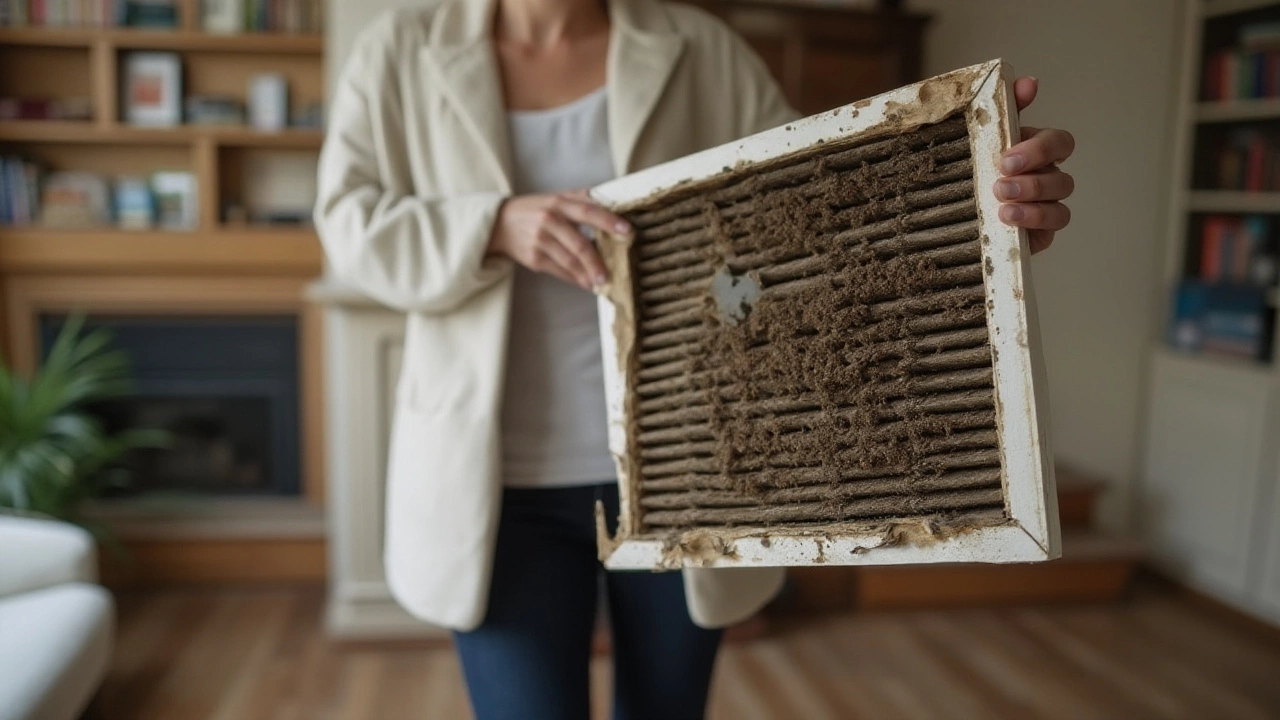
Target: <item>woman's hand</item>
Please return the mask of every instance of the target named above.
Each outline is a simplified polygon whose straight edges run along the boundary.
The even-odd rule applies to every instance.
[[[598,288],[607,281],[606,270],[595,248],[579,229],[579,225],[585,225],[616,234],[628,234],[631,226],[621,217],[606,210],[590,200],[585,190],[555,194],[535,194],[513,197],[501,206],[487,249],[488,254],[501,254],[534,271],[549,274],[587,290]]]
[[[999,214],[1002,221],[1029,230],[1030,249],[1033,254],[1047,248],[1053,241],[1055,232],[1066,227],[1070,221],[1070,211],[1061,201],[1070,196],[1074,189],[1074,179],[1056,166],[1070,157],[1075,147],[1074,137],[1065,130],[1032,128],[1023,126],[1022,141],[1004,153],[1000,167],[1003,178],[997,181],[994,190],[996,196],[1002,203]],[[1037,96],[1038,80],[1025,76],[1014,83],[1014,93],[1018,111],[1025,109]]]

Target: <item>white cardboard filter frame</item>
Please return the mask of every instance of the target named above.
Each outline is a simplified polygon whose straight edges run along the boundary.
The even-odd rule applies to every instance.
[[[901,133],[963,112],[968,126],[983,259],[989,341],[992,347],[998,443],[1007,519],[1002,525],[977,526],[959,533],[934,533],[926,521],[911,519],[877,526],[833,523],[829,528],[744,527],[639,533],[633,510],[637,496],[627,456],[628,370],[635,332],[632,286],[625,238],[604,235],[598,240],[611,272],[611,284],[599,296],[599,315],[604,358],[610,449],[618,466],[621,503],[618,532],[611,538],[605,529],[602,509],[596,508],[601,558],[608,568],[661,569],[689,566],[701,567],[839,565],[962,562],[1021,562],[1049,560],[1060,555],[1060,538],[1048,420],[1047,394],[1029,265],[1030,253],[1025,232],[1000,222],[994,190],[1000,156],[1019,135],[1011,67],[998,59],[931,79],[607,182],[593,189],[590,195],[604,206],[621,212],[650,203],[656,196],[716,179],[729,167],[737,173],[824,144]]]

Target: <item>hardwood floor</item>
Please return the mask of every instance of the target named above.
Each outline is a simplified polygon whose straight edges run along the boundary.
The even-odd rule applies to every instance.
[[[1280,717],[1280,645],[1274,636],[1252,632],[1164,589],[1144,587],[1127,604],[1108,606],[854,614],[786,623],[765,638],[727,646],[720,658],[710,716],[714,720],[832,720],[1097,719],[1274,720]],[[458,665],[447,647],[332,644],[320,632],[322,599],[318,589],[177,590],[121,596],[116,661],[88,720],[459,720],[471,717]],[[595,719],[608,718],[609,661],[600,657],[592,667]]]

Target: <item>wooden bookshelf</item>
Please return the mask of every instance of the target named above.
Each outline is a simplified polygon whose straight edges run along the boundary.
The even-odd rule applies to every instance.
[[[1280,372],[1276,371],[1280,345],[1272,331],[1270,358],[1257,359],[1221,354],[1180,352],[1169,340],[1180,305],[1174,290],[1185,280],[1203,279],[1207,216],[1265,215],[1271,222],[1270,240],[1274,251],[1280,226],[1280,192],[1241,192],[1213,188],[1237,186],[1222,179],[1219,150],[1227,136],[1237,130],[1270,132],[1280,118],[1280,98],[1257,98],[1204,102],[1205,97],[1235,94],[1205,87],[1214,54],[1243,46],[1240,30],[1246,26],[1280,21],[1280,0],[1187,0],[1183,3],[1178,90],[1170,169],[1162,290],[1166,291],[1151,335],[1157,338],[1148,365],[1141,479],[1136,496],[1146,506],[1141,530],[1152,540],[1152,563],[1179,580],[1247,612],[1275,614],[1280,605],[1279,565],[1269,560],[1280,557],[1280,514],[1276,514],[1276,442],[1280,434]],[[1277,288],[1273,282],[1264,291],[1263,327],[1276,325]],[[1240,319],[1223,320],[1218,313],[1218,328],[1244,325]]]
[[[196,178],[199,225],[194,234],[176,233],[178,250],[158,250],[159,261],[139,263],[138,267],[169,273],[184,256],[197,265],[220,256],[220,250],[191,249],[201,240],[218,241],[224,248],[237,241],[251,249],[232,265],[249,272],[257,261],[264,263],[263,272],[279,267],[295,273],[304,257],[306,266],[319,272],[319,249],[303,254],[294,246],[256,248],[256,244],[316,243],[314,232],[241,231],[224,226],[224,210],[231,205],[251,207],[254,198],[247,197],[246,158],[265,153],[317,153],[324,139],[321,130],[292,128],[277,132],[260,132],[246,126],[188,124],[169,127],[135,127],[124,122],[119,95],[125,57],[133,50],[162,50],[177,53],[183,61],[183,94],[245,98],[250,78],[265,71],[285,76],[293,109],[324,101],[323,36],[276,33],[210,34],[194,27],[198,4],[193,0],[180,0],[182,27],[173,30],[121,28],[49,27],[0,28],[0,96],[71,98],[88,98],[93,116],[85,120],[28,120],[0,122],[0,153],[25,156],[53,170],[84,170],[110,176],[145,176],[160,170],[190,171]],[[5,249],[0,262],[23,262],[23,269],[62,267],[68,250],[78,249],[110,266],[109,256],[117,250],[122,258],[163,234],[60,230],[50,236],[47,252],[37,241],[38,231],[0,229]],[[98,261],[84,260],[86,268]]]
[[[299,333],[299,444],[303,495],[283,501],[295,512],[318,518],[323,500],[323,391],[320,314],[305,301],[303,290],[323,269],[322,249],[313,228],[230,223],[225,208],[234,204],[267,215],[282,209],[299,209],[303,199],[263,181],[262,169],[284,161],[298,175],[313,167],[324,133],[310,128],[261,133],[249,127],[193,124],[157,128],[131,126],[122,120],[120,89],[126,56],[136,50],[177,52],[183,63],[183,95],[232,97],[244,102],[250,77],[274,72],[287,78],[291,109],[324,102],[324,36],[270,33],[212,34],[198,30],[199,0],[178,0],[181,27],[174,29],[0,27],[0,97],[89,99],[93,115],[81,121],[31,120],[0,122],[0,154],[26,157],[53,171],[86,171],[108,176],[146,176],[165,169],[191,172],[197,183],[198,226],[189,231],[27,227],[0,227],[0,355],[20,369],[33,367],[40,352],[35,329],[42,314],[75,310],[104,315],[295,315]],[[234,529],[195,547],[164,531],[150,541],[176,566],[200,565],[206,580],[237,578],[242,533]],[[254,552],[290,552],[302,541],[310,557],[323,557],[325,539],[318,525],[304,538],[261,536]],[[162,579],[148,568],[142,573],[144,581]],[[242,526],[246,518],[238,510],[233,519]],[[320,565],[310,576],[324,575]]]

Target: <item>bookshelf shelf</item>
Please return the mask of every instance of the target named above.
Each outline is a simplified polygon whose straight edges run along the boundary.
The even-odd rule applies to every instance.
[[[0,28],[0,45],[19,45],[61,47],[89,47],[101,43],[110,48],[272,54],[319,55],[323,53],[324,37],[317,34],[263,33],[218,34],[187,30],[99,28],[71,28],[26,27],[22,28]]]
[[[1251,11],[1271,6],[1275,4],[1274,0],[1208,0],[1202,4],[1202,16],[1207,17],[1213,17]]]
[[[0,122],[0,142],[47,142],[101,144],[182,145],[208,138],[217,146],[240,147],[319,149],[323,140],[323,132],[319,130],[291,129],[278,132],[261,132],[245,127],[187,125],[171,128],[141,128],[118,124],[99,124],[88,121],[53,121],[35,120]]]
[[[1265,99],[1239,100],[1201,103],[1196,106],[1195,118],[1198,123],[1212,123],[1269,120],[1273,119],[1280,120],[1280,98],[1267,98]]]
[[[1256,383],[1268,385],[1274,381],[1274,373],[1269,363],[1250,359],[1204,353],[1194,353],[1184,352],[1165,346],[1159,346],[1155,352],[1166,362],[1171,362],[1189,368],[1237,374]]]
[[[258,274],[313,276],[321,272],[322,252],[317,236],[311,229],[277,228],[236,228],[204,231],[163,231],[18,229],[12,228],[0,229],[0,265],[5,272],[44,273],[91,272],[97,274]]]
[[[1233,213],[1280,213],[1280,192],[1201,191],[1191,191],[1188,195],[1187,210],[1194,212]]]

